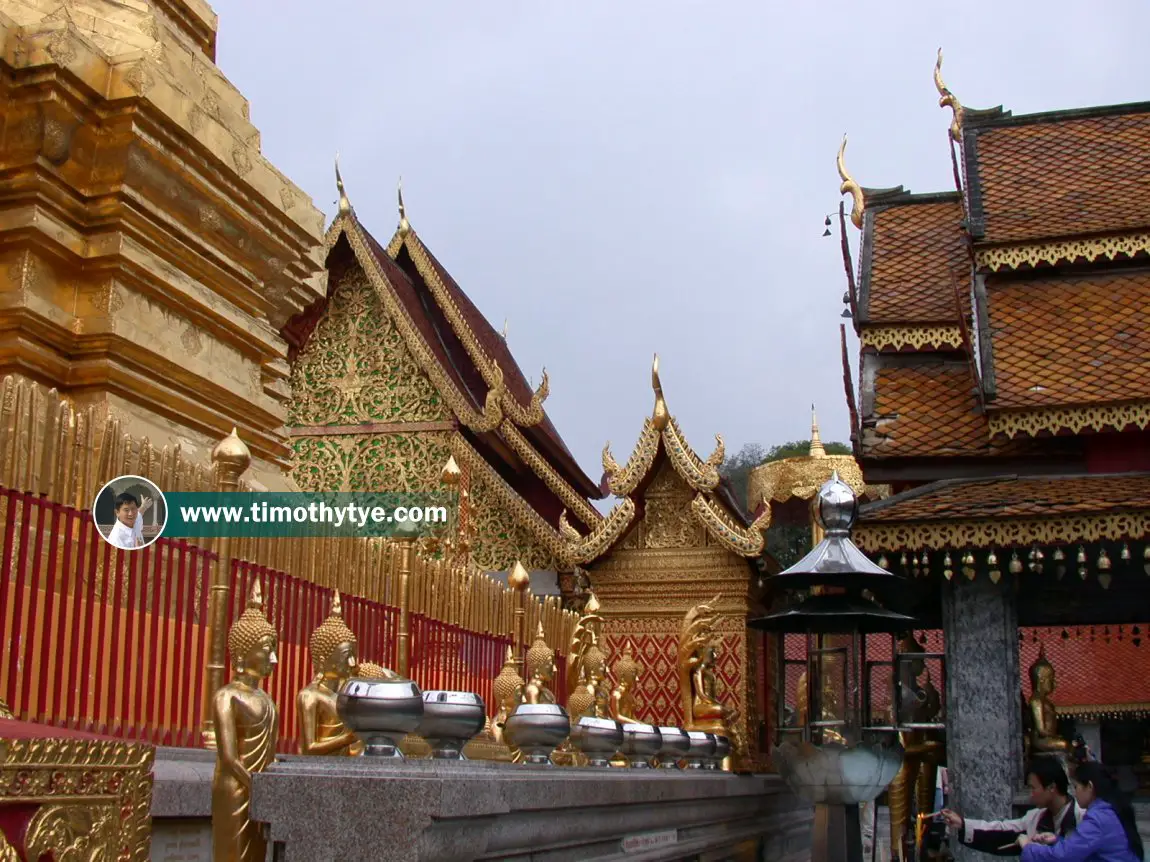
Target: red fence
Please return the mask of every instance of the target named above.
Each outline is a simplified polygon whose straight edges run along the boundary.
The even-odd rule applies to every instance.
[[[424,689],[459,690],[475,692],[483,698],[490,716],[494,716],[497,709],[492,692],[493,680],[503,665],[510,640],[473,632],[420,615],[413,615],[411,621],[412,646],[411,677]]]
[[[145,549],[126,553],[102,540],[89,513],[9,489],[0,489],[4,526],[0,574],[0,693],[19,719],[167,745],[198,745],[207,645],[207,590],[212,554],[182,541],[161,539]]]

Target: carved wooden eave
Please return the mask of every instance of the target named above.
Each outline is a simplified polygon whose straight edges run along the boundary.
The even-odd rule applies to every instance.
[[[1126,404],[1102,403],[1088,405],[1047,407],[1017,410],[996,410],[988,413],[989,431],[992,437],[1000,437],[1009,440],[1021,437],[1037,437],[1045,435],[1099,433],[1136,428],[1142,430],[1150,429],[1150,400],[1140,400]]]
[[[667,410],[658,374],[657,356],[651,373],[656,402],[652,416],[645,419],[642,431],[629,459],[622,467],[615,460],[608,445],[603,449],[604,483],[614,495],[624,498],[595,529],[585,537],[567,523],[565,511],[560,519],[560,532],[566,544],[565,558],[574,564],[585,565],[609,552],[642,518],[642,494],[665,459],[677,475],[695,494],[690,506],[693,514],[714,541],[734,554],[748,558],[758,556],[764,547],[764,532],[770,524],[770,506],[763,506],[758,517],[748,527],[719,495],[721,479],[718,469],[725,457],[725,447],[721,436],[716,434],[716,448],[707,458],[701,458],[687,442],[677,422]]]

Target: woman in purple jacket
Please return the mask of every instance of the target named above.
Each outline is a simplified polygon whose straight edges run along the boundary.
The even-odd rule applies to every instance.
[[[1046,833],[1031,840],[1022,835],[1017,841],[1022,847],[1022,862],[1143,862],[1143,845],[1137,829],[1133,809],[1104,767],[1095,761],[1077,765],[1074,777],[1077,801],[1087,811],[1075,831],[1063,839]]]

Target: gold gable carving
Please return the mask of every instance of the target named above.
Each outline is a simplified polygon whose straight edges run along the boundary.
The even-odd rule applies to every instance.
[[[373,489],[401,492],[428,492],[441,489],[439,478],[443,465],[451,453],[451,432],[420,432],[352,435],[311,436],[297,438],[293,441],[297,464],[292,475],[301,490],[313,492]]]
[[[900,350],[909,347],[915,350],[929,349],[959,348],[964,346],[960,328],[956,325],[952,326],[872,326],[866,325],[863,330],[860,337],[861,348]]]
[[[1096,238],[1074,239],[1043,243],[979,249],[975,254],[978,268],[994,272],[1026,267],[1052,266],[1062,263],[1073,263],[1082,258],[1089,263],[1102,259],[1113,260],[1120,255],[1132,258],[1140,254],[1150,253],[1150,232]]]
[[[1063,545],[1104,540],[1120,541],[1134,539],[1150,534],[1150,512],[1136,512],[1107,515],[1084,516],[1050,519],[1008,519],[944,522],[914,522],[898,524],[861,524],[855,528],[853,538],[861,549],[870,554],[906,550],[936,550],[966,548],[981,548],[1026,547],[1034,545]]]
[[[1150,427],[1150,402],[1121,405],[1103,405],[1039,409],[989,413],[988,420],[991,435],[1004,434],[1010,439],[1021,435],[1035,436],[1043,432],[1055,434],[1065,428],[1074,433],[1089,431],[1101,432],[1110,429],[1122,429],[1131,425],[1144,430]]]

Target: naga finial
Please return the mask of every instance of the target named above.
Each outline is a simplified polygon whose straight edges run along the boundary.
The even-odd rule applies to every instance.
[[[844,134],[837,158],[837,169],[842,182],[840,188],[840,195],[849,193],[852,197],[853,203],[851,213],[851,221],[858,228],[862,228],[865,205],[865,199],[861,188],[858,184],[847,172],[844,159],[848,136]]]
[[[956,142],[960,141],[964,109],[961,103],[945,84],[941,75],[941,69],[943,57],[943,52],[940,46],[934,70],[934,82],[940,96],[939,107],[950,107],[952,111],[952,121],[950,127],[950,136]]]
[[[402,176],[400,176],[397,185],[398,208],[400,220],[399,219],[398,231],[401,236],[406,236],[410,231],[410,225],[406,213],[402,190]]]
[[[656,399],[652,417],[655,428],[660,431],[667,427],[669,420],[669,412],[663,394],[659,373],[659,358],[657,352],[653,358],[652,373],[652,386]]]
[[[506,341],[508,336],[509,323],[507,318],[505,318],[502,330],[500,334],[504,341]]]
[[[815,406],[812,402],[812,413],[811,438],[808,455],[814,458],[826,458],[826,451],[821,441]]]
[[[341,216],[347,216],[352,213],[352,209],[349,198],[346,193],[339,166],[339,155],[337,151],[335,159],[335,170],[337,190],[339,194],[338,213]]]

